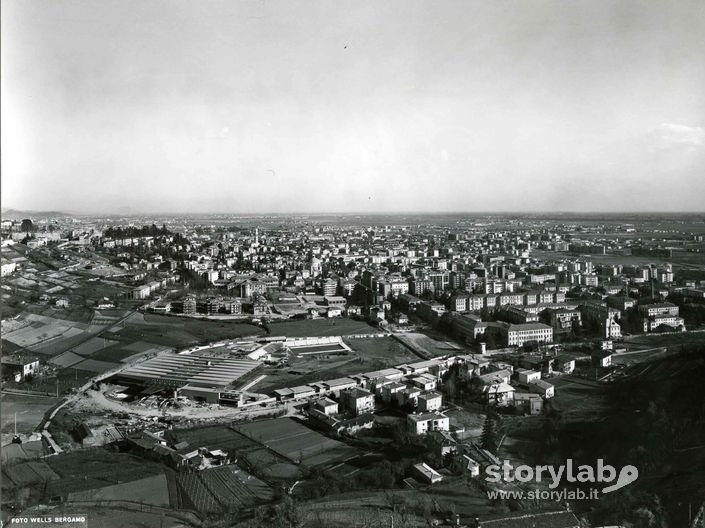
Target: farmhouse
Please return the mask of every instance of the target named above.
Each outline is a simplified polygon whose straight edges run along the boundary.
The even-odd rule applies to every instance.
[[[35,357],[18,354],[8,356],[2,356],[1,360],[3,375],[4,376],[8,375],[13,377],[18,381],[34,374],[37,370],[39,366],[39,360]]]

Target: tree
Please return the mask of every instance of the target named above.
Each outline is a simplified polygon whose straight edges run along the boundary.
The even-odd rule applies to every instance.
[[[20,230],[23,232],[28,233],[34,231],[34,227],[33,222],[29,219],[23,219],[22,221]]]
[[[496,454],[498,449],[498,433],[497,420],[496,416],[492,414],[488,414],[485,420],[481,436],[481,447],[489,451],[494,454]]]

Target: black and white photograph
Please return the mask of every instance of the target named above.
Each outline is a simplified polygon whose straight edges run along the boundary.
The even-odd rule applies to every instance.
[[[705,528],[705,0],[2,0],[0,5],[1,167],[0,259],[1,369],[0,528]]]

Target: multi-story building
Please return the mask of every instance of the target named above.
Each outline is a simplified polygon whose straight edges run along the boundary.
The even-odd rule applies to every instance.
[[[427,392],[423,392],[419,395],[417,399],[417,403],[418,407],[421,412],[431,412],[440,410],[442,406],[442,396],[440,393],[433,391],[429,391]]]
[[[679,316],[679,307],[673,303],[667,302],[662,303],[656,303],[637,306],[640,313],[648,317],[652,317],[662,315]]]
[[[353,388],[341,392],[341,398],[344,408],[356,416],[364,413],[373,412],[375,407],[374,394],[365,389],[359,388]]]
[[[574,310],[568,309],[549,309],[547,311],[551,327],[558,333],[565,333],[570,332],[575,324],[582,326],[581,312],[575,308]]]
[[[507,333],[507,346],[522,346],[525,342],[534,341],[541,343],[549,343],[553,342],[553,328],[547,325],[540,323],[528,323],[524,324],[514,324],[509,326]]]
[[[434,283],[428,279],[414,279],[409,284],[409,292],[415,296],[419,296],[423,295],[428,292],[433,293],[435,289]]]
[[[502,307],[497,315],[498,319],[512,323],[521,324],[531,322],[539,322],[539,316],[535,313],[527,312],[522,307],[508,305]]]
[[[407,416],[407,425],[408,429],[412,434],[421,435],[431,431],[449,431],[449,418],[437,411],[435,412],[429,412],[418,414],[412,414]]]
[[[320,282],[320,292],[323,296],[328,297],[332,297],[336,295],[337,291],[337,284],[335,280],[328,278]]]
[[[34,374],[39,369],[39,362],[38,358],[19,354],[13,355],[3,355],[1,359],[3,375],[12,375],[18,381]]]
[[[450,298],[449,307],[451,311],[463,312],[468,310],[468,301],[469,295],[457,295]]]
[[[683,318],[681,317],[668,314],[658,315],[649,317],[644,319],[645,331],[652,332],[660,326],[667,326],[677,330],[685,331],[685,323]]]

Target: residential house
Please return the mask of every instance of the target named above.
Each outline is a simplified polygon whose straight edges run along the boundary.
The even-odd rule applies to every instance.
[[[422,435],[430,431],[449,431],[449,418],[437,411],[418,414],[412,414],[407,416],[407,425],[409,432],[418,435]]]
[[[433,391],[429,391],[427,392],[423,392],[418,395],[417,403],[418,407],[421,412],[425,412],[438,411],[442,406],[442,396],[440,393]]]

